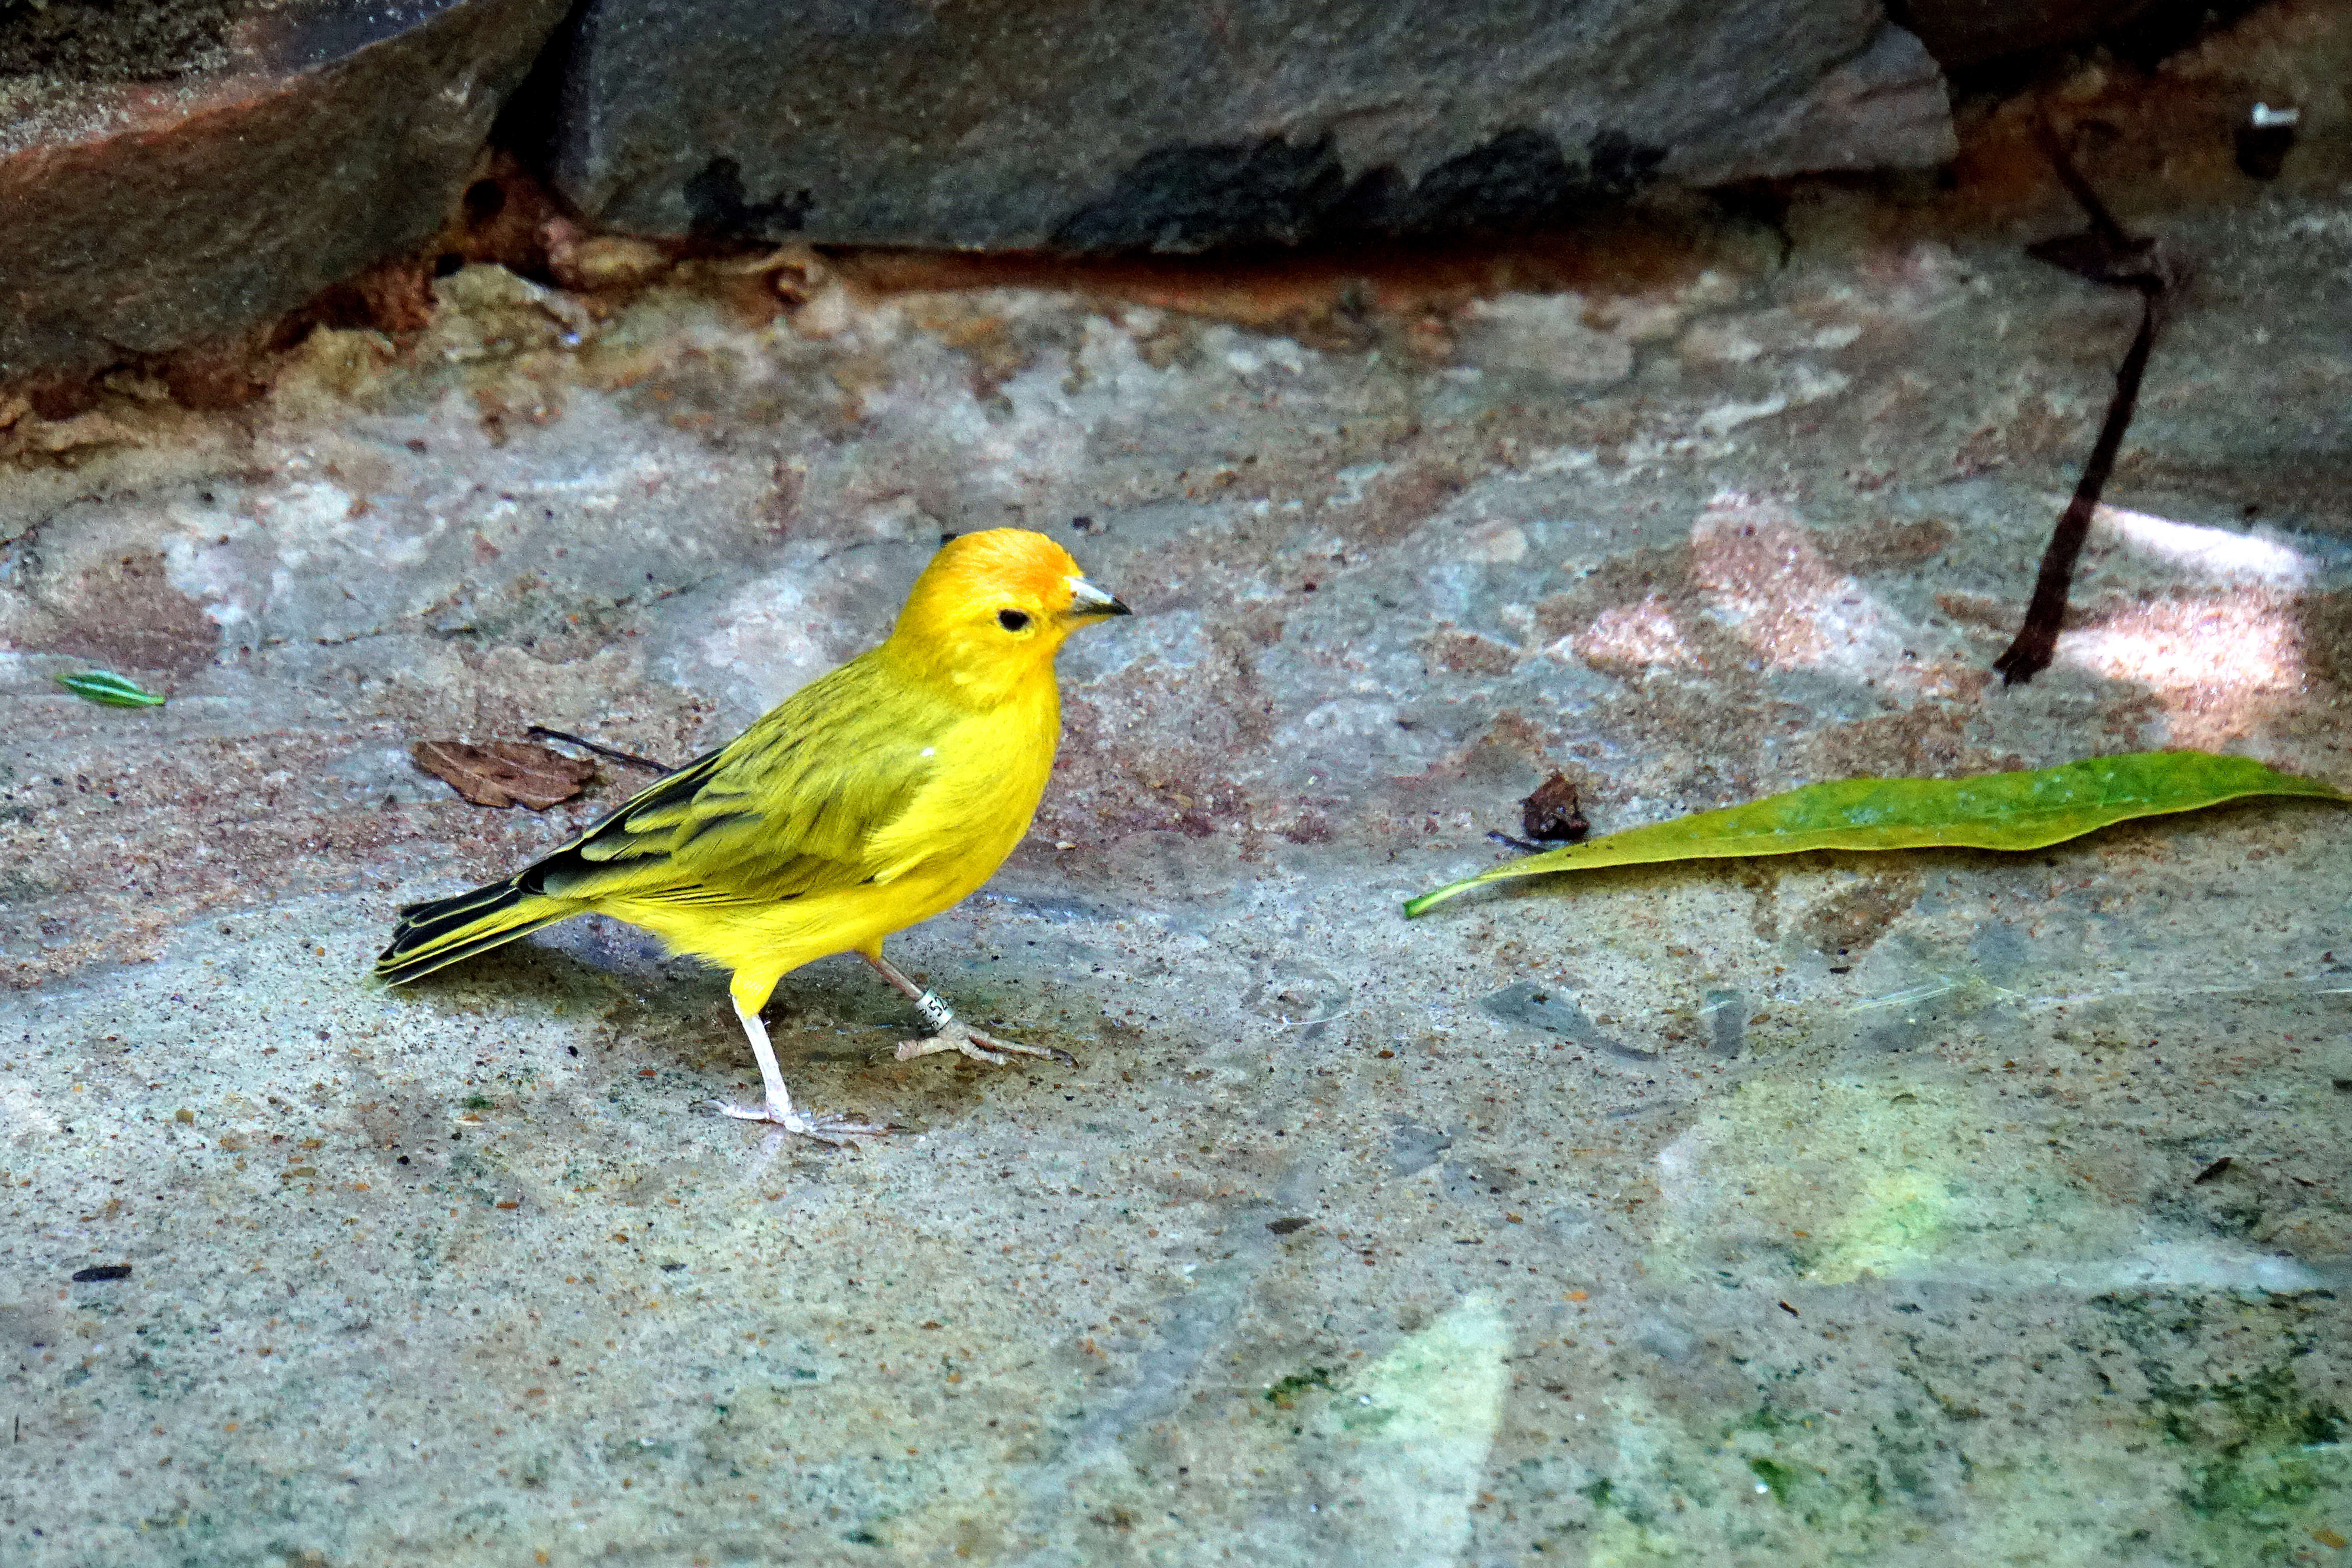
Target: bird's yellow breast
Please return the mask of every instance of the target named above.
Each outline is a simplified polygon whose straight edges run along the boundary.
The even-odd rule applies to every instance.
[[[1001,706],[961,719],[946,728],[924,752],[934,769],[904,814],[874,834],[867,843],[870,859],[885,868],[877,879],[884,885],[927,871],[960,884],[950,903],[980,886],[1011,851],[1027,830],[1051,773],[1058,738],[1058,697],[1049,678]]]

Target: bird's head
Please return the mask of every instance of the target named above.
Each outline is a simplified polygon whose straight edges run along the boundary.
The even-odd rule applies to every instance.
[[[1045,534],[1005,527],[949,538],[914,584],[888,642],[893,652],[965,697],[983,703],[998,700],[1049,666],[1064,640],[1079,626],[1130,611],[1117,597],[1088,582],[1068,552]]]

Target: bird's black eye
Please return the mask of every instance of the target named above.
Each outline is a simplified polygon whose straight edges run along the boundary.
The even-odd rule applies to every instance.
[[[1004,609],[998,612],[997,619],[1001,626],[1010,632],[1017,632],[1026,628],[1030,622],[1030,617],[1026,613],[1013,609]]]

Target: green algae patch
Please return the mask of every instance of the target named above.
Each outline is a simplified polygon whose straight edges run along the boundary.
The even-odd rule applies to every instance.
[[[1788,1507],[1800,1479],[1798,1473],[1790,1467],[1769,1458],[1759,1456],[1748,1458],[1748,1468],[1758,1479],[1759,1484],[1781,1506]]]
[[[1282,1409],[1292,1408],[1301,1394],[1317,1390],[1328,1392],[1333,1388],[1328,1367],[1315,1366],[1299,1373],[1287,1375],[1267,1387],[1262,1395],[1265,1401]]]
[[[1674,861],[1780,855],[1816,850],[1884,851],[1941,847],[2026,852],[2128,820],[2192,811],[2249,797],[2290,796],[2341,801],[2347,797],[2325,782],[2278,773],[2252,760],[2187,750],[2090,759],[2047,769],[1986,774],[1955,780],[1865,777],[1815,784],[1742,805],[1647,826],[1526,857],[1421,895],[1402,906],[1409,919],[1475,887],[1513,879],[1566,871]]]
[[[2352,1459],[2343,1445],[2345,1417],[2338,1406],[2304,1393],[2290,1365],[2282,1363],[2244,1375],[2197,1385],[2159,1381],[2149,1394],[2152,1412],[2168,1442],[2185,1450],[2186,1468],[2178,1496],[2215,1561],[2293,1561],[2295,1543],[2338,1515],[2352,1485]]]

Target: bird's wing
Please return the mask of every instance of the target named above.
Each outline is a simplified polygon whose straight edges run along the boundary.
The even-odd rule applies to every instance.
[[[655,783],[567,846],[524,873],[525,890],[572,900],[627,899],[685,904],[765,903],[893,877],[908,868],[903,859],[887,864],[868,849],[875,834],[903,816],[934,771],[928,749],[953,715],[906,689],[869,654],[805,687],[733,742]]]

